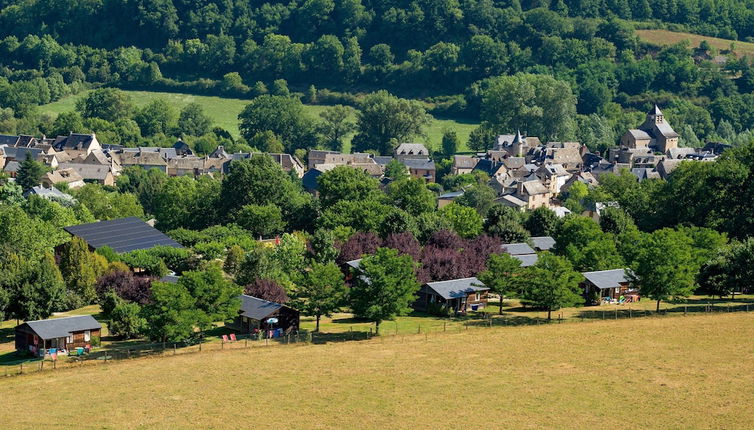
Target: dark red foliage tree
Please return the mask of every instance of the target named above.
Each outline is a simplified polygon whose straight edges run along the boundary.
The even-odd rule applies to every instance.
[[[370,232],[358,232],[353,235],[344,243],[340,247],[340,253],[336,261],[340,265],[350,261],[362,258],[363,255],[375,253],[378,247],[382,246],[382,241],[377,234]]]
[[[151,284],[154,278],[136,276],[130,271],[115,270],[104,275],[99,278],[96,285],[96,289],[98,297],[103,297],[107,291],[113,290],[120,298],[142,305],[147,304],[151,298]]]
[[[464,240],[454,232],[447,230],[439,230],[432,235],[427,242],[427,246],[435,246],[440,248],[451,249],[457,249],[462,247]]]
[[[422,283],[461,278],[462,270],[461,259],[461,255],[458,249],[445,248],[433,245],[428,245],[423,249],[421,257],[421,265],[416,278]]]
[[[466,273],[471,273],[466,276],[473,276],[487,269],[487,261],[490,255],[502,252],[501,245],[503,244],[499,238],[481,235],[476,238],[468,240],[462,253],[463,257],[463,265]]]
[[[400,254],[408,255],[412,257],[415,261],[419,260],[421,253],[421,245],[411,232],[403,232],[401,233],[395,233],[390,235],[384,240],[383,247],[391,248],[398,250]]]
[[[491,254],[501,252],[501,243],[499,239],[483,235],[474,239],[466,240],[461,239],[449,232],[438,232],[430,239],[430,243],[422,251],[420,260],[421,266],[418,272],[418,278],[421,283],[471,277],[486,269],[486,262]]]
[[[246,286],[244,292],[244,294],[272,302],[284,304],[290,300],[284,288],[272,280],[264,279],[256,279],[253,283]]]

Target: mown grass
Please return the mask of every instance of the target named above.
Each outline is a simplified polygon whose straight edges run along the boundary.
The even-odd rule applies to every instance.
[[[137,359],[46,372],[0,380],[0,394],[3,398],[0,419],[6,429],[35,427],[42,423],[67,423],[78,428],[122,429],[129,428],[233,428],[244,422],[267,428],[436,428],[457,428],[471,425],[498,428],[752,428],[754,415],[746,400],[754,388],[754,351],[749,340],[754,336],[754,313],[729,314],[484,329],[459,333],[376,338],[370,341],[291,347],[224,350],[152,359]]]
[[[686,40],[690,42],[690,46],[696,48],[701,42],[706,40],[712,47],[721,50],[730,50],[732,44],[734,47],[734,52],[740,56],[745,56],[754,57],[754,43],[719,38],[688,33],[656,29],[644,29],[640,30],[635,30],[640,39],[655,45],[664,46],[671,45]]]
[[[237,116],[251,100],[194,95],[178,93],[137,91],[127,91],[136,106],[143,106],[158,98],[164,99],[178,110],[192,102],[200,103],[216,125],[231,132],[235,136],[239,136],[238,121]],[[431,123],[426,130],[426,138],[420,137],[415,140],[425,142],[436,148],[440,148],[442,136],[445,129],[451,129],[455,130],[462,144],[458,151],[467,151],[466,145],[470,133],[479,124],[472,121],[448,119],[433,119]],[[40,110],[44,113],[55,115],[75,109],[76,100],[84,96],[85,92],[42,106]],[[318,105],[305,105],[306,112],[313,118],[319,120],[319,114],[328,106]],[[346,140],[346,151],[350,151],[350,141],[353,135],[349,135]]]

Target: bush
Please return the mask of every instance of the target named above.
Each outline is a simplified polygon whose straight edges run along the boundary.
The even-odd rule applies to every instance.
[[[443,304],[439,303],[430,303],[427,308],[427,312],[431,315],[442,317],[452,317],[453,313],[452,309]]]
[[[103,294],[99,300],[99,304],[103,314],[106,318],[110,318],[114,309],[123,302],[123,301],[114,290],[111,289],[104,294]]]
[[[145,324],[145,320],[140,316],[141,308],[138,304],[123,302],[113,309],[109,324],[109,328],[112,335],[128,339],[139,336]]]

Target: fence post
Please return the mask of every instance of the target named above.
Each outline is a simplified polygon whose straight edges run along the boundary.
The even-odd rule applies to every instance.
[[[684,316],[688,315],[687,314],[687,305],[684,305]]]
[[[43,369],[44,361],[44,357],[43,360],[40,361],[39,371],[42,371]]]
[[[419,323],[418,328],[417,334],[421,334],[421,326]]]
[[[56,364],[57,360],[53,360],[53,370],[57,369],[56,368]]]
[[[603,310],[602,313],[602,318],[604,321],[605,317],[605,310]]]
[[[617,321],[618,317],[618,310],[616,307],[615,312],[615,318]]]
[[[200,337],[199,344],[199,350],[201,353],[202,349],[202,340]]]
[[[174,344],[174,355],[178,354],[177,353],[177,347],[175,343]]]
[[[444,322],[443,325],[443,330],[445,333],[446,329],[446,324],[448,323]]]
[[[632,318],[632,311],[629,305],[629,318]]]
[[[246,338],[245,341],[245,348],[248,348],[248,338]]]
[[[221,350],[224,349],[224,342],[225,344],[224,340],[222,341],[221,342]]]
[[[20,365],[20,374],[23,374],[23,361]]]

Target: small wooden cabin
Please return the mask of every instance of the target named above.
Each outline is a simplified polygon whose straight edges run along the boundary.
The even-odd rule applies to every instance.
[[[419,311],[429,311],[433,305],[437,304],[445,307],[456,313],[465,313],[469,310],[475,310],[484,308],[487,304],[489,288],[475,277],[467,278],[436,282],[427,283],[422,286],[419,292],[417,300],[413,303],[413,308]]]
[[[585,279],[582,284],[587,302],[596,293],[600,300],[610,299],[611,300],[617,300],[622,296],[629,297],[633,300],[639,300],[639,292],[638,288],[634,288],[630,285],[630,281],[626,273],[626,269],[615,269],[611,270],[607,270],[582,273]]]
[[[35,355],[44,355],[51,349],[55,349],[60,353],[65,353],[73,348],[84,347],[91,344],[93,338],[100,338],[102,325],[90,315],[83,316],[77,316],[25,322],[15,328],[15,344],[17,351],[28,351]]]
[[[300,312],[285,305],[269,301],[246,295],[240,295],[241,303],[238,316],[226,326],[242,333],[250,333],[256,330],[267,330],[280,328],[287,332],[299,330]],[[274,323],[270,322],[271,317],[278,320]]]

